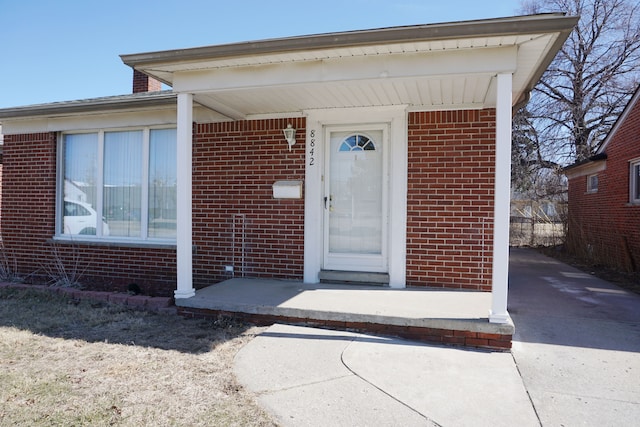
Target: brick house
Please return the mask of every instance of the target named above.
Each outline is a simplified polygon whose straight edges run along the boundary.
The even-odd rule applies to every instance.
[[[147,293],[189,298],[199,289],[235,275],[320,282],[323,277],[353,281],[379,281],[391,287],[430,286],[493,292],[491,322],[506,322],[508,260],[511,121],[512,109],[522,104],[578,20],[558,13],[518,17],[366,30],[127,55],[120,58],[134,70],[134,93],[130,95],[2,109],[0,119],[5,131],[3,215],[4,246],[17,258],[21,271],[35,279],[41,266],[50,261],[52,244],[63,257],[79,253],[88,267],[85,274],[93,288],[122,289],[131,281],[140,284]],[[296,134],[285,139],[285,130],[290,127]],[[173,88],[160,92],[159,81]]]
[[[590,259],[597,263],[626,271],[640,271],[640,86],[593,157],[587,160],[567,167],[565,173],[569,181],[569,219],[567,241],[568,251]]]
[[[1,220],[1,215],[2,209],[1,211],[2,191],[2,178],[3,156],[3,151],[4,137],[2,131],[2,127],[0,124],[0,240],[2,236],[1,225],[2,221]]]

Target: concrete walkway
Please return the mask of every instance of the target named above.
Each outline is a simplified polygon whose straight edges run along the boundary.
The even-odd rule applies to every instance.
[[[516,336],[512,353],[484,351],[424,344],[396,339],[294,326],[274,325],[242,349],[236,357],[235,371],[242,385],[257,394],[259,400],[283,426],[430,426],[511,426],[636,425],[640,414],[640,297],[529,250],[514,249],[511,254],[510,309],[516,325]]]
[[[479,351],[450,347],[434,346],[396,339],[286,325],[274,325],[243,348],[236,357],[235,370],[240,383],[257,394],[259,402],[284,426],[463,426],[537,426],[538,422],[510,353]]]

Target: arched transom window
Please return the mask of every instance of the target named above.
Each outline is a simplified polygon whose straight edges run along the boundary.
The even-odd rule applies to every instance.
[[[374,142],[368,137],[364,135],[360,134],[354,134],[344,139],[342,143],[340,144],[339,151],[343,152],[356,151],[375,151],[376,149]]]

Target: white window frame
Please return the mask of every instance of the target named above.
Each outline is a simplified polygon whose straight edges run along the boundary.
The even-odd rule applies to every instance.
[[[151,130],[170,129],[175,129],[175,125],[168,126],[124,127],[60,132],[58,136],[57,151],[57,176],[56,193],[55,240],[71,240],[75,241],[156,244],[176,244],[176,238],[156,238],[148,236],[149,192],[149,172],[150,138]],[[97,178],[97,197],[95,209],[98,215],[98,219],[102,218],[104,198],[103,194],[104,184],[104,134],[110,132],[121,132],[123,131],[141,131],[143,135],[142,144],[142,152],[141,213],[140,218],[141,236],[130,237],[122,236],[102,236],[102,222],[98,221],[96,225],[96,235],[87,235],[67,234],[63,232],[63,215],[64,193],[65,189],[64,176],[65,161],[64,150],[65,135],[90,134],[94,133],[98,135]]]
[[[629,203],[635,205],[640,205],[640,197],[636,197],[636,194],[638,194],[638,190],[636,186],[640,184],[638,184],[634,174],[638,173],[637,168],[640,168],[640,158],[630,160],[629,175]]]
[[[598,187],[599,181],[598,174],[597,173],[593,174],[587,175],[587,193],[594,193],[598,192]],[[594,186],[593,187],[592,180],[594,177],[596,185]]]

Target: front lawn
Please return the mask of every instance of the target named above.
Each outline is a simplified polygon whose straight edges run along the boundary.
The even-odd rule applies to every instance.
[[[184,426],[243,425],[260,426],[275,425],[271,419],[237,383],[232,372],[233,357],[241,347],[260,331],[225,319],[207,320],[186,319],[176,316],[137,311],[118,306],[87,301],[76,301],[44,291],[9,289],[0,289],[0,425],[59,426],[89,425],[94,426]]]

